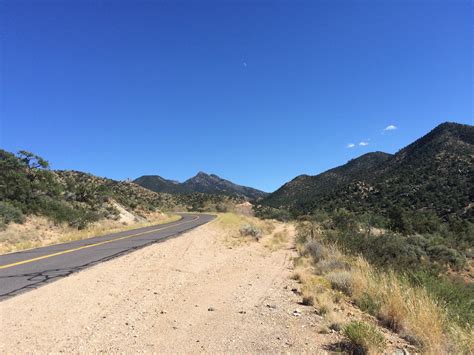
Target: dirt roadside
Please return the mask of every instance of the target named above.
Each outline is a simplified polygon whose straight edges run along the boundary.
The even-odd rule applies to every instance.
[[[291,237],[287,246],[271,252],[263,241],[231,246],[214,222],[177,237],[96,266],[38,289],[7,300],[0,303],[0,353],[82,352],[86,353],[107,352],[174,352],[300,352],[323,353],[342,338],[337,332],[319,333],[322,318],[314,312],[314,308],[300,305],[301,297],[291,290],[298,287],[297,282],[291,279],[293,250]]]
[[[0,349],[1,353],[22,352],[115,352],[119,351],[138,352],[261,351],[317,351],[324,344],[330,342],[334,335],[319,335],[314,328],[317,323],[317,315],[296,304],[297,296],[293,294],[289,277],[292,251],[287,249],[271,252],[259,242],[230,248],[216,228],[210,223],[177,238],[154,245],[117,259],[107,262],[38,289],[0,303],[1,342]],[[293,316],[295,307],[301,310],[302,316]]]

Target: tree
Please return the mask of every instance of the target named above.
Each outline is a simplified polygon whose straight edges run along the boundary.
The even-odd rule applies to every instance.
[[[17,156],[28,168],[33,169],[48,169],[49,167],[49,163],[44,159],[37,155],[27,151],[23,150],[22,150],[17,153]]]

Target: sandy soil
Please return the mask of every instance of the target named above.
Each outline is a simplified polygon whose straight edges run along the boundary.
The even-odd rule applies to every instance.
[[[288,277],[289,273],[291,250],[270,251],[256,242],[231,249],[212,225],[206,225],[182,236],[105,263],[36,290],[0,303],[1,331],[0,351],[5,353],[38,351],[45,352],[73,351],[92,352],[106,351],[151,352],[242,351],[280,351],[291,348],[295,351],[320,349],[326,339],[320,339],[313,328],[317,320],[314,312],[297,305]],[[300,308],[302,316],[293,316],[294,308]]]
[[[294,251],[290,246],[272,252],[262,243],[252,242],[232,247],[213,222],[174,239],[148,247],[122,257],[107,262],[38,289],[18,296],[0,303],[0,353],[51,352],[160,352],[323,352],[342,339],[338,333],[323,334],[318,332],[322,318],[316,314],[313,307],[298,305],[301,297],[291,290],[299,285],[290,278]]]

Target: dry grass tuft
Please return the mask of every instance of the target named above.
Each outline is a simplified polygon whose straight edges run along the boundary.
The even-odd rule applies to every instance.
[[[330,320],[333,320],[334,315],[333,317],[334,304],[330,293],[325,291],[317,294],[315,296],[316,305],[318,310],[319,315],[324,316],[327,318],[330,318]]]

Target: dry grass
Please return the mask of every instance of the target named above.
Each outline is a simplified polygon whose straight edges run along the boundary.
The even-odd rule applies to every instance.
[[[283,248],[287,246],[289,241],[289,232],[287,228],[286,227],[279,231],[278,231],[272,234],[267,238],[264,241],[264,245],[271,251],[275,251]]]
[[[332,329],[340,330],[347,321],[343,314],[337,311],[337,308],[334,302],[335,296],[334,292],[331,289],[331,283],[324,277],[315,273],[312,265],[311,264],[311,259],[307,256],[300,256],[302,257],[295,258],[293,278],[299,281],[301,285],[302,304],[309,306],[314,306],[317,313],[324,318],[325,327],[324,325],[321,330],[323,332],[328,332]]]
[[[355,263],[351,272],[352,276],[352,298],[357,302],[367,308],[389,328],[410,338],[425,351],[432,353],[439,353],[447,351],[447,340],[446,336],[447,322],[444,311],[427,293],[425,289],[413,287],[404,282],[393,273],[386,273],[378,272],[360,257]]]
[[[89,238],[127,230],[175,221],[180,219],[181,217],[177,215],[168,215],[160,213],[149,214],[148,219],[143,219],[137,222],[125,222],[109,220],[104,220],[97,222],[82,230],[78,230],[65,224],[55,224],[49,220],[43,217],[34,216],[28,217],[24,224],[20,224],[11,223],[6,230],[0,232],[0,253],[2,254],[22,250],[64,242]]]
[[[262,238],[268,238],[275,230],[277,222],[269,220],[264,221],[252,216],[236,214],[234,213],[223,213],[218,215],[215,221],[210,224],[219,229],[219,233],[223,234],[226,244],[230,247],[238,246],[257,241],[255,237],[249,236],[241,233],[241,229],[246,226],[260,230]]]
[[[474,329],[472,325],[466,329],[463,329],[456,325],[450,325],[449,332],[450,337],[452,340],[452,342],[457,345],[449,351],[453,353],[456,352],[464,354],[474,354]]]
[[[327,319],[329,319],[329,322],[333,322],[335,318],[334,305],[332,298],[332,297],[329,291],[324,291],[315,295],[316,302],[316,306],[319,314]]]

